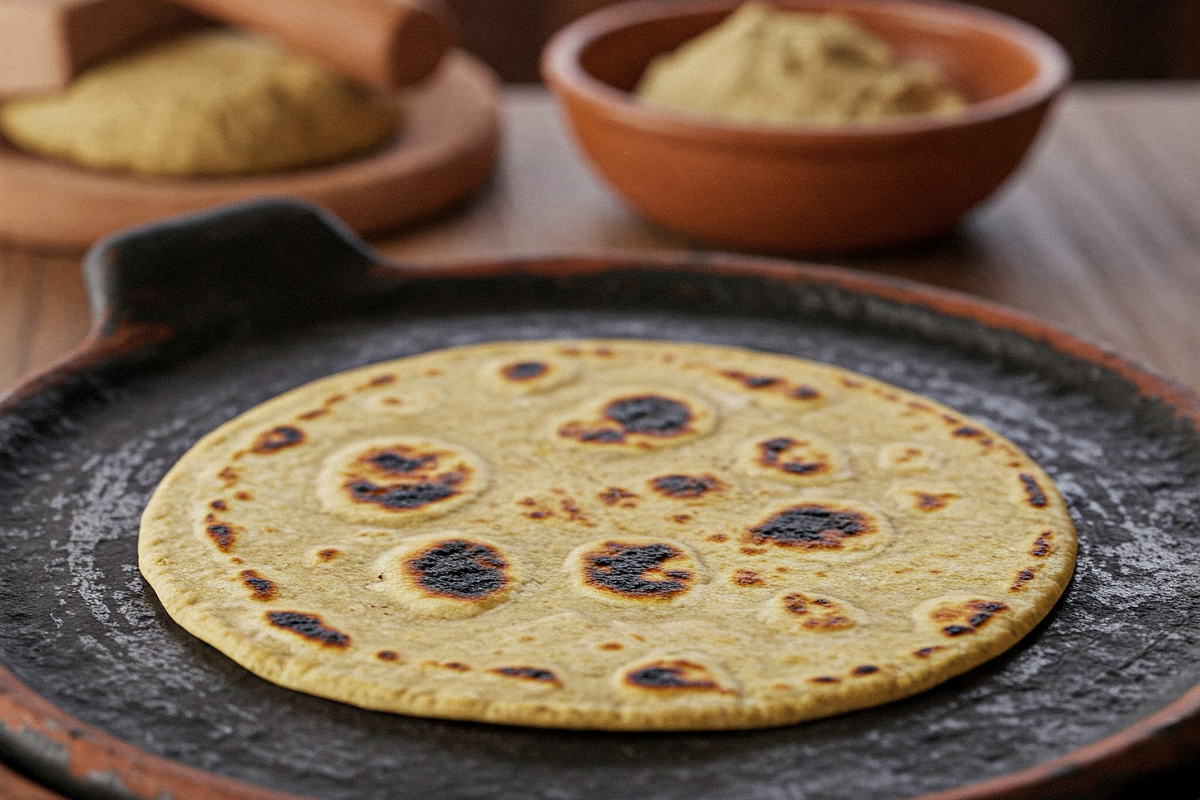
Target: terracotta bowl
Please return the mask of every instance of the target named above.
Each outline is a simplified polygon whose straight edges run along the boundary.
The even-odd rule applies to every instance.
[[[1039,30],[1006,16],[968,5],[920,0],[778,0],[777,7],[808,11],[835,10],[853,17],[891,43],[901,59],[935,64],[972,104],[954,117],[917,116],[893,122],[833,126],[749,124],[716,120],[653,108],[639,103],[631,92],[650,60],[715,25],[739,4],[738,0],[680,0],[676,2],[635,2],[608,7],[569,24],[550,41],[542,57],[542,75],[563,105],[578,143],[597,170],[642,213],[663,226],[719,246],[762,251],[834,251],[886,247],[929,237],[951,229],[961,217],[992,193],[1017,167],[1037,133],[1047,109],[1070,77],[1070,60],[1058,44]]]

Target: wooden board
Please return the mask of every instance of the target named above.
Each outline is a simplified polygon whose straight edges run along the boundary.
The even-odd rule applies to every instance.
[[[291,196],[325,205],[361,234],[391,229],[437,212],[463,198],[486,178],[495,163],[498,135],[499,83],[488,67],[464,52],[451,53],[430,82],[410,95],[407,120],[391,145],[371,155],[329,166],[265,176],[216,179],[151,179],[89,170],[21,153],[0,140],[0,239],[55,250],[80,252],[105,235],[130,226],[233,201],[262,196]]]

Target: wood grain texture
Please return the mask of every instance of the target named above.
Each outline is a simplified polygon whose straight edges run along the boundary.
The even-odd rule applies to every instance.
[[[1047,133],[1017,176],[953,235],[918,248],[828,261],[940,285],[992,299],[1111,346],[1193,388],[1200,388],[1200,318],[1194,310],[1200,295],[1200,145],[1200,83],[1098,84],[1076,86],[1053,114]],[[607,190],[581,160],[565,132],[555,104],[542,89],[519,87],[506,90],[502,164],[487,190],[465,206],[405,234],[373,242],[391,257],[433,270],[438,263],[469,258],[638,249],[689,249],[689,243],[642,220]],[[85,335],[87,310],[75,260],[0,248],[0,386],[7,387],[28,371],[42,368]]]

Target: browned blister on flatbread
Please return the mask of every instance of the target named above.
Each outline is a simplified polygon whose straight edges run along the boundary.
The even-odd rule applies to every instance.
[[[709,497],[724,490],[726,486],[720,479],[710,473],[699,474],[667,473],[648,480],[651,490],[663,497],[679,500],[689,500],[705,497]]]
[[[720,369],[716,371],[720,377],[737,385],[746,390],[757,400],[765,400],[783,404],[796,412],[814,409],[825,403],[828,398],[828,391],[820,389],[813,384],[786,377],[782,373],[760,372],[750,372],[739,369]]]
[[[492,541],[447,531],[407,538],[397,547],[383,554],[378,561],[375,588],[382,591],[412,612],[433,616],[452,618],[473,616],[508,600],[515,581],[515,569],[504,548]]]
[[[748,544],[785,549],[807,557],[840,559],[865,555],[887,544],[891,538],[890,526],[880,514],[863,505],[839,501],[808,501],[778,508],[744,530],[743,539]]]
[[[921,603],[913,613],[918,625],[947,638],[957,638],[976,634],[987,626],[1004,626],[1009,608],[1004,602],[987,597],[956,593]]]
[[[836,448],[822,437],[806,431],[790,430],[772,430],[769,434],[754,437],[742,444],[738,452],[738,465],[743,473],[756,478],[767,478],[801,487],[821,485],[848,478],[851,474],[846,458],[837,452]]]
[[[207,435],[164,478],[144,513],[139,541],[139,566],[178,624],[257,674],[282,685],[372,709],[507,724],[624,731],[730,729],[791,723],[879,704],[926,689],[1002,652],[1043,619],[1071,577],[1076,544],[1068,511],[1050,476],[995,430],[935,401],[839,368],[784,356],[702,344],[624,340],[486,342],[367,366],[314,382],[259,405]]]
[[[279,610],[267,612],[265,618],[268,624],[276,629],[292,633],[318,646],[333,649],[342,649],[350,647],[351,639],[348,635],[328,625],[319,615],[305,612]]]
[[[628,692],[652,697],[677,699],[681,697],[712,695],[737,695],[736,690],[711,667],[694,657],[662,657],[627,665],[619,671],[617,678],[620,687]]]
[[[637,388],[604,392],[599,400],[587,403],[575,413],[558,421],[555,426],[556,438],[562,442],[606,450],[639,449],[646,450],[681,445],[709,433],[715,425],[715,413],[707,403],[679,392]]]
[[[763,618],[778,628],[799,634],[812,633],[829,633],[849,631],[866,621],[866,613],[847,601],[824,594],[797,590],[786,590],[766,603],[763,609]]]
[[[485,365],[480,372],[482,383],[493,391],[501,394],[530,395],[551,391],[570,383],[578,377],[579,367],[577,363],[563,357],[542,352],[531,351],[522,357],[499,359]]]
[[[403,524],[413,518],[444,514],[469,501],[482,490],[487,480],[484,464],[475,454],[463,447],[437,441],[408,437],[394,437],[354,443],[328,458],[318,480],[317,493],[327,511],[353,519],[390,524]]]
[[[699,559],[685,545],[665,539],[624,538],[593,541],[580,546],[568,557],[567,570],[574,587],[600,600],[655,604],[678,599],[686,595],[705,578]]]

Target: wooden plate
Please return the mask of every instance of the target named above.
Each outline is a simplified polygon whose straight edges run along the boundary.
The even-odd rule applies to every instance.
[[[485,179],[495,163],[498,134],[498,81],[488,67],[462,51],[451,54],[429,84],[411,96],[407,122],[390,146],[372,155],[326,167],[248,178],[204,179],[151,179],[94,171],[24,154],[0,140],[0,238],[44,248],[80,252],[105,235],[127,227],[238,200],[262,196],[288,196],[311,200],[329,208],[361,234],[391,229],[441,210],[464,197]]]

